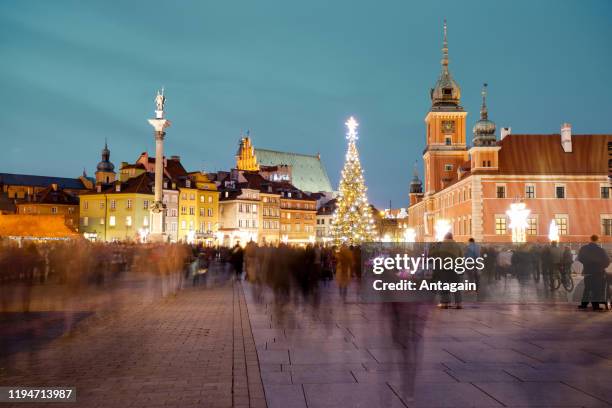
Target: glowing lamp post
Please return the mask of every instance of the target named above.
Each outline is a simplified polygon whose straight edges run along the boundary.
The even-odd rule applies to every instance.
[[[550,241],[553,241],[558,242],[559,240],[559,230],[555,220],[553,219],[550,224],[549,229],[549,234],[548,236]]]
[[[434,226],[435,234],[436,241],[443,241],[446,234],[450,232],[451,230],[451,226],[449,221],[445,219],[437,219]]]
[[[404,242],[413,243],[416,241],[416,231],[412,228],[407,228],[404,233]]]
[[[512,242],[517,243],[522,243],[526,242],[526,230],[528,226],[528,217],[530,213],[530,210],[526,208],[525,203],[520,202],[516,203],[512,203],[509,210],[506,213],[510,219],[509,227],[512,231]]]

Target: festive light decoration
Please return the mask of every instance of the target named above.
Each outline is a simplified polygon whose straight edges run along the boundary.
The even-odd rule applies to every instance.
[[[551,242],[552,241],[558,242],[559,240],[559,230],[555,220],[553,219],[552,218],[549,228],[549,234],[548,236]]]
[[[407,228],[404,233],[404,242],[413,243],[416,241],[416,232],[414,228]]]
[[[443,219],[437,219],[434,226],[436,241],[443,241],[446,234],[451,231],[451,226],[449,220]]]
[[[509,227],[512,231],[512,242],[517,243],[522,243],[526,242],[526,230],[528,226],[528,217],[530,213],[530,209],[526,209],[526,203],[518,202],[510,204],[510,209],[506,213],[510,219]]]
[[[339,186],[339,195],[337,199],[337,206],[332,218],[332,233],[336,244],[358,245],[375,239],[374,222],[372,215],[372,211],[366,196],[366,188],[358,152],[356,146],[358,122],[352,116],[346,121],[348,146]]]

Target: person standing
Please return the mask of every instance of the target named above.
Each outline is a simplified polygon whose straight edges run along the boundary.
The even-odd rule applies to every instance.
[[[578,261],[583,264],[584,286],[584,291],[580,307],[580,309],[586,309],[591,302],[593,310],[601,310],[600,303],[605,302],[605,291],[606,275],[605,270],[610,263],[610,259],[604,249],[597,244],[599,237],[596,235],[591,235],[591,242],[581,247],[578,254]]]
[[[452,283],[459,282],[459,276],[454,269],[446,269],[443,264],[446,263],[446,258],[451,258],[454,266],[456,259],[462,257],[463,253],[462,248],[453,240],[453,234],[450,232],[445,235],[444,240],[433,247],[429,256],[435,258],[443,259],[434,272],[434,281],[436,280],[442,283]],[[443,309],[448,309],[450,304],[451,290],[440,290],[440,302],[439,307]],[[460,291],[453,292],[455,305],[457,309],[462,309],[462,297]]]
[[[465,258],[468,259],[472,259],[475,265],[476,259],[480,257],[480,246],[476,244],[474,238],[469,238],[468,245],[466,249]],[[480,277],[479,272],[475,267],[467,270],[468,279],[472,282],[476,283],[477,291],[480,285]]]
[[[348,286],[350,282],[352,273],[351,269],[353,264],[353,254],[350,248],[346,244],[342,244],[338,251],[337,256],[337,261],[336,278],[341,298],[346,304]]]

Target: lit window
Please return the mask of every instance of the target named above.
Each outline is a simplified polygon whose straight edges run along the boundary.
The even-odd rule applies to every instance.
[[[564,215],[555,215],[555,221],[558,228],[558,231],[559,235],[567,235],[568,233],[568,216],[563,214]]]
[[[206,214],[210,217],[214,216],[213,215],[213,210],[212,208],[208,208],[208,214]]]
[[[529,184],[528,183],[525,187],[525,197],[529,199],[531,199],[535,198],[535,185]]]
[[[211,203],[213,202],[213,197],[212,196],[208,196],[208,202]]]
[[[87,210],[89,206],[88,203],[89,205],[88,201],[85,200],[83,203],[83,206],[85,210]]]
[[[132,217],[130,216],[126,216],[126,221],[125,219],[126,226],[130,227],[131,225],[132,227]]]
[[[195,195],[196,194],[192,193],[190,195],[190,200],[195,200]]]
[[[143,203],[143,208],[144,210],[148,210],[149,206],[149,200],[144,200]]]
[[[187,221],[183,220],[181,222],[181,228],[184,229],[186,228],[186,222]]]
[[[495,231],[497,235],[502,235],[506,234],[507,229],[506,225],[507,221],[505,216],[496,216],[495,221]]]
[[[113,211],[116,207],[116,202],[115,200],[111,200],[110,204],[111,202],[111,205],[110,206]]]
[[[149,225],[149,220],[148,216],[144,216],[143,221],[143,226],[146,227]]]
[[[537,218],[533,217],[529,217],[531,218],[528,218],[527,223],[528,223],[526,233],[529,235],[537,235],[538,231],[538,229]]]
[[[89,224],[89,218],[87,217],[83,217],[83,224],[84,226],[88,226]]]
[[[132,207],[132,201],[131,199],[127,199],[127,209],[131,209]]]
[[[200,202],[203,203],[205,202],[205,198],[204,195],[200,195]]]
[[[258,205],[254,204],[252,206],[252,211],[253,213],[257,213],[257,206]]]
[[[116,221],[115,216],[110,216],[109,220],[109,224],[110,226],[114,226],[116,225]]]

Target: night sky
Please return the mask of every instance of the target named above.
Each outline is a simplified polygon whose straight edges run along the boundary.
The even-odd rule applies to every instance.
[[[575,133],[610,133],[612,112],[612,1],[419,1],[341,1],[335,0],[279,1],[125,1],[3,0],[0,4],[0,113],[1,125],[0,172],[78,177],[84,168],[92,176],[106,137],[117,169],[121,161],[134,161],[143,150],[154,151],[153,131],[146,119],[153,116],[155,89],[166,87],[167,117],[174,123],[167,133],[165,153],[180,155],[188,170],[215,170],[231,168],[241,132],[249,128],[256,147],[313,154],[320,152],[335,188],[346,149],[343,123],[353,113],[361,123],[359,145],[371,202],[379,206],[406,206],[413,164],[424,148],[424,117],[430,105],[429,90],[439,76],[443,18],[448,19],[450,70],[462,89],[462,104],[468,112],[468,135],[478,117],[481,83],[489,83],[489,116],[499,127],[511,125],[514,133],[555,133],[563,121],[571,122]]]

